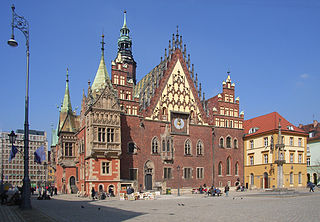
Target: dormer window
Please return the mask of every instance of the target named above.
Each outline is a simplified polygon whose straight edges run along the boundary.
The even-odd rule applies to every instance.
[[[250,128],[249,133],[250,134],[257,132],[259,128],[257,127],[252,127],[254,128]]]
[[[292,130],[293,131],[294,130],[293,126],[287,126],[288,130]]]

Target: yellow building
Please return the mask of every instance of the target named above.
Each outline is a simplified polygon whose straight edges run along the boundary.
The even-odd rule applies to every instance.
[[[245,130],[244,145],[244,179],[246,187],[250,189],[284,188],[294,188],[305,187],[307,182],[307,167],[306,160],[307,138],[308,135],[302,130],[294,126],[280,115],[276,112],[271,113],[245,121],[244,126]]]

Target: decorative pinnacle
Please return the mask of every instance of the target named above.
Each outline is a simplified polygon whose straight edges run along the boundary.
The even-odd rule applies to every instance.
[[[69,82],[69,77],[68,79],[69,76],[69,72],[68,74],[69,71],[67,67],[66,78],[66,82]]]
[[[124,19],[123,28],[127,28],[126,21],[126,10],[124,10]]]
[[[102,37],[102,41],[100,42],[102,46],[101,45],[102,55],[104,55],[104,44],[105,46],[104,38],[104,34],[102,34],[101,37]]]

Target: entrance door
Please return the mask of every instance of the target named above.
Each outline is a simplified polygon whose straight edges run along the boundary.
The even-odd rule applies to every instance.
[[[70,178],[69,184],[70,182],[70,186],[71,192],[72,194],[77,193],[77,188],[75,184],[75,178],[76,177],[72,176]]]
[[[152,190],[152,175],[150,174],[146,174],[145,177],[145,189],[148,190]]]
[[[264,186],[265,190],[266,188],[270,188],[269,187],[268,181],[269,183],[268,176],[268,175],[265,171],[264,176]]]

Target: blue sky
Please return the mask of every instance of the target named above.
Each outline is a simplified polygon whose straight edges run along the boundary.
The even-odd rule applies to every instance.
[[[48,132],[48,139],[50,143],[51,123],[55,128],[58,118],[58,110],[56,106],[62,102],[65,88],[66,68],[69,67],[71,100],[73,108],[80,107],[83,88],[87,90],[88,80],[93,81],[100,59],[100,50],[101,32],[105,34],[105,55],[107,67],[110,75],[111,62],[116,56],[119,31],[123,23],[123,11],[127,9],[127,22],[133,42],[133,52],[137,65],[137,75],[138,81],[155,66],[159,63],[177,26],[191,56],[191,62],[195,64],[195,68],[207,98],[214,96],[222,90],[222,83],[226,78],[226,71],[230,68],[232,81],[236,83],[236,96],[240,97],[241,110],[245,111],[245,119],[276,111],[293,124],[308,124],[314,119],[320,120],[319,86],[320,36],[319,28],[320,14],[320,2],[315,0],[229,0],[197,1],[193,0],[167,1],[115,1],[93,0],[89,1],[65,0],[46,1],[2,0],[0,4],[0,65],[1,89],[0,130],[6,131],[23,129],[26,68],[25,39],[20,30],[15,30],[15,36],[20,46],[14,49],[6,44],[11,34],[11,3],[15,4],[17,13],[27,18],[30,24],[30,129],[44,130]]]

